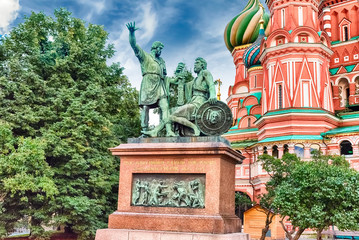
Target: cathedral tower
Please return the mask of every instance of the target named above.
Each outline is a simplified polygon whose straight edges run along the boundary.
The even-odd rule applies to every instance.
[[[321,133],[329,130],[337,126],[332,116],[334,112],[333,99],[329,76],[329,65],[331,56],[333,52],[330,48],[330,39],[326,32],[319,31],[318,16],[318,1],[314,0],[309,1],[286,0],[267,0],[272,22],[270,32],[266,40],[261,45],[262,53],[260,59],[263,65],[265,81],[263,85],[262,100],[262,118],[257,122],[259,130],[258,140],[271,139],[285,135],[289,137],[303,138],[307,135],[319,138]]]
[[[352,0],[265,0],[270,13],[265,13],[259,1],[250,0],[245,9],[228,24],[225,33],[226,46],[231,51],[236,69],[234,85],[229,88],[228,104],[232,110],[235,120],[232,128],[224,136],[231,141],[232,147],[241,152],[246,158],[236,170],[236,190],[245,193],[253,200],[257,200],[257,196],[265,191],[265,183],[269,177],[258,160],[258,155],[267,154],[280,159],[285,153],[294,153],[302,159],[311,160],[311,150],[319,150],[324,154],[333,154],[344,155],[354,169],[359,169],[359,1]]]

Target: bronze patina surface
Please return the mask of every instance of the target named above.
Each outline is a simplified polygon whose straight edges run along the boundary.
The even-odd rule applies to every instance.
[[[133,174],[132,191],[132,205],[135,206],[162,207],[177,207],[200,208],[205,208],[205,174]]]
[[[160,137],[162,129],[165,129],[165,136],[169,137],[182,136],[220,135],[227,132],[232,123],[232,115],[230,110],[226,104],[217,100],[215,86],[212,74],[207,68],[207,63],[205,59],[197,57],[194,64],[194,72],[198,75],[191,81],[185,83],[185,63],[179,63],[175,72],[174,77],[168,77],[164,60],[160,57],[164,45],[157,41],[153,43],[150,53],[146,53],[136,42],[135,33],[137,29],[134,22],[127,24],[130,44],[134,52],[140,63],[143,77],[141,84],[139,104],[141,111],[141,124],[143,137]],[[160,116],[160,124],[153,129],[149,129],[149,108],[159,108]],[[177,93],[176,106],[170,110],[170,92],[171,86],[176,85]]]

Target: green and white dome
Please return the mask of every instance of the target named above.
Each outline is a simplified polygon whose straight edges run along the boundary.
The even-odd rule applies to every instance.
[[[259,23],[263,15],[264,25],[265,30],[269,21],[269,14],[265,13],[264,9],[259,0],[250,0],[246,6],[241,13],[240,13],[227,24],[224,34],[224,38],[226,46],[227,46],[228,50],[232,52],[235,47],[239,46],[253,43],[257,38],[259,33],[260,25]]]

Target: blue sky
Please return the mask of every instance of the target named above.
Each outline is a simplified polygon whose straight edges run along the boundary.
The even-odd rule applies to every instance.
[[[125,69],[124,73],[128,76],[132,85],[139,90],[141,78],[140,66],[132,51],[128,42],[128,31],[125,24],[133,20],[140,29],[136,32],[137,42],[144,50],[149,51],[152,42],[157,40],[163,42],[165,46],[162,52],[162,56],[166,62],[168,75],[172,75],[179,61],[185,62],[188,68],[192,71],[195,58],[201,56],[207,60],[209,70],[213,75],[214,79],[220,78],[224,83],[221,90],[223,102],[228,96],[228,87],[234,83],[235,71],[232,56],[225,46],[223,38],[223,33],[227,23],[244,8],[247,0],[196,0],[192,1],[184,0],[53,0],[0,0],[0,30],[2,34],[10,31],[13,26],[23,21],[23,16],[31,14],[31,11],[37,12],[42,11],[51,16],[56,8],[64,7],[72,12],[74,16],[95,24],[103,25],[105,30],[109,32],[109,43],[113,43],[117,53],[110,61],[119,62]]]

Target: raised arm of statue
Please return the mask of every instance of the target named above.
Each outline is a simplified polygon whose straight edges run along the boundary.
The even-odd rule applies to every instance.
[[[209,98],[208,100],[210,104],[213,104],[217,102],[216,91],[212,74],[207,70],[203,70],[203,73],[205,77],[207,84],[209,88]]]
[[[127,23],[126,25],[129,31],[129,40],[130,44],[136,55],[137,56],[140,50],[140,48],[136,43],[135,31],[139,29],[135,27],[135,22],[129,22],[131,23]]]

